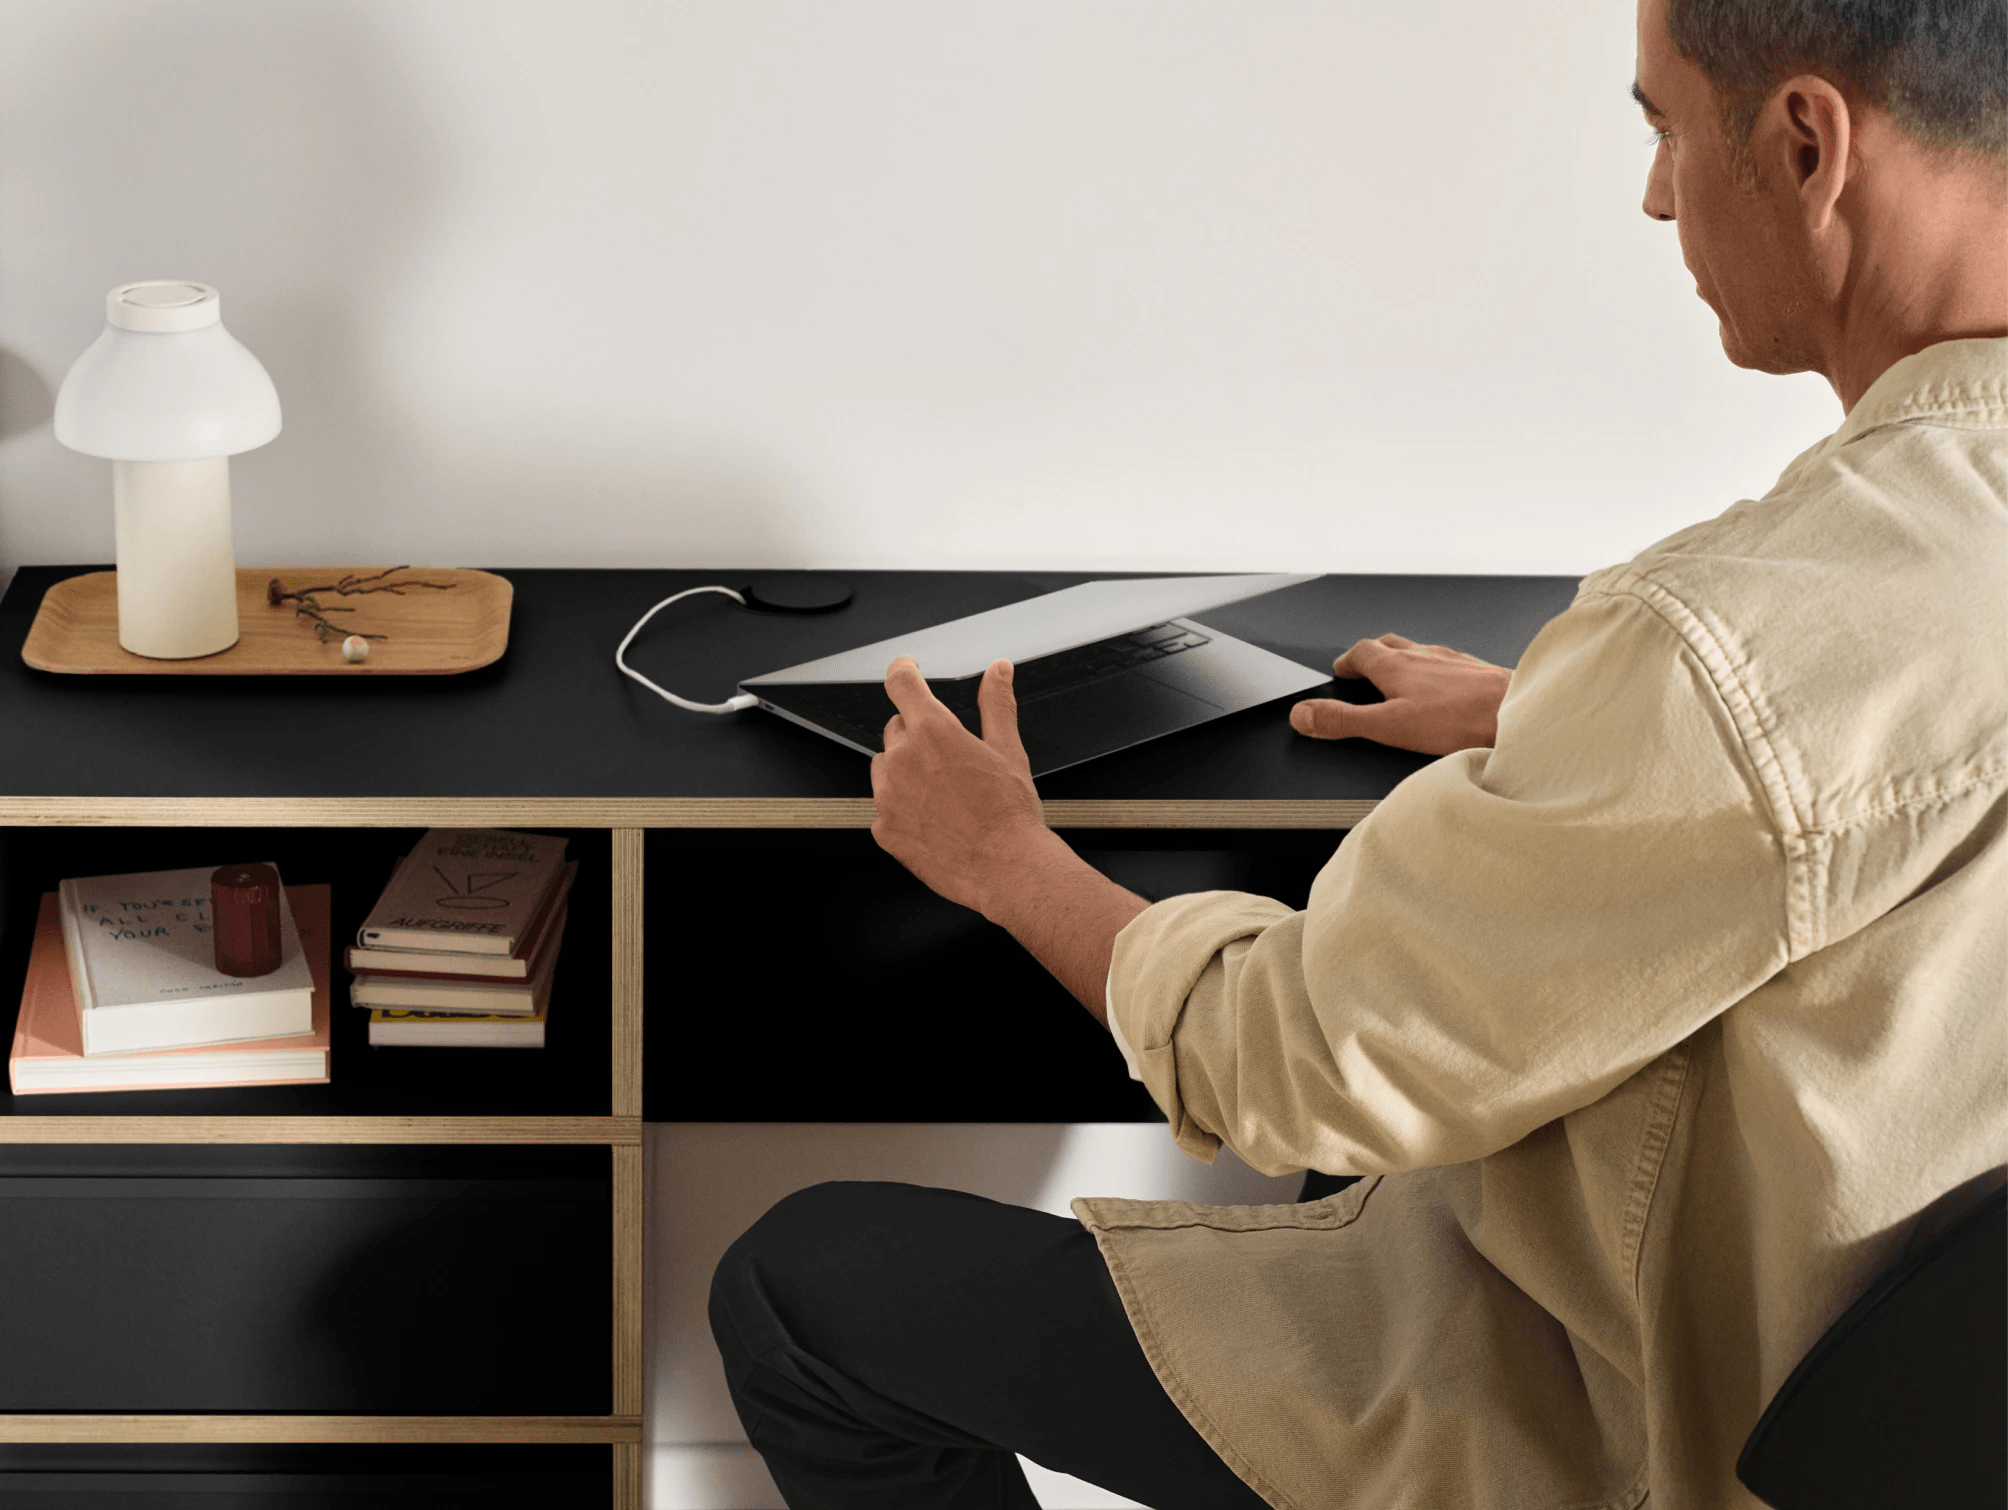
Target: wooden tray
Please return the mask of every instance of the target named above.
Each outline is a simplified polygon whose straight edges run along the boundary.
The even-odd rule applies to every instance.
[[[322,643],[312,622],[296,617],[294,603],[270,604],[266,585],[275,577],[292,590],[378,574],[384,567],[240,568],[236,573],[240,632],[238,643],[214,655],[189,659],[155,659],[134,655],[117,644],[116,573],[94,572],[66,579],[48,589],[22,651],[24,662],[42,671],[78,674],[257,675],[450,675],[475,669],[497,660],[506,650],[513,588],[506,579],[477,569],[405,568],[388,580],[452,581],[450,590],[414,588],[403,593],[317,594],[319,604],[353,611],[329,614],[345,631],[388,636],[371,642],[368,660],[352,664],[343,657],[339,635]]]

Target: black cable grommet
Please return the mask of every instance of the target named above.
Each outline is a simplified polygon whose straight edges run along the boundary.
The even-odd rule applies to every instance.
[[[759,611],[777,613],[827,613],[843,608],[851,601],[852,590],[842,579],[825,574],[806,572],[786,572],[758,579],[743,589],[747,607]]]

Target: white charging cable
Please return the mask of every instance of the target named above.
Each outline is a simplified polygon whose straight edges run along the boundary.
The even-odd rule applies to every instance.
[[[656,604],[643,615],[628,632],[616,650],[615,664],[623,674],[647,687],[664,699],[680,708],[697,713],[722,714],[756,707],[760,700],[752,694],[739,693],[722,703],[708,704],[688,700],[668,691],[626,663],[624,653],[635,637],[660,610],[682,599],[699,593],[716,592],[730,597],[744,607],[746,601],[739,591],[720,585],[707,585],[684,590]]]

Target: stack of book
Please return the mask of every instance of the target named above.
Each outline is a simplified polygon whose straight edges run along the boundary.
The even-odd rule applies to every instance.
[[[399,864],[347,953],[352,1004],[370,1012],[369,1041],[374,1045],[478,1047],[541,1047],[544,1043],[553,975],[566,920],[566,903],[578,864],[564,861],[565,839],[500,830],[432,829]]]
[[[281,888],[279,967],[267,974],[248,978],[226,975],[216,967],[209,866],[190,869],[71,879],[41,901],[9,1064],[10,1087],[15,1095],[74,1092],[327,1082],[329,1078],[329,894],[326,885]]]

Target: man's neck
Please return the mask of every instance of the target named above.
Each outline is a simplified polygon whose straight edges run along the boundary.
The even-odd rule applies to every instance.
[[[1905,139],[1899,143],[1880,143],[1858,203],[1843,210],[1852,242],[1833,299],[1833,319],[1824,373],[1847,412],[1895,362],[1945,340],[2008,336],[2008,166],[1970,157],[1948,161]]]

